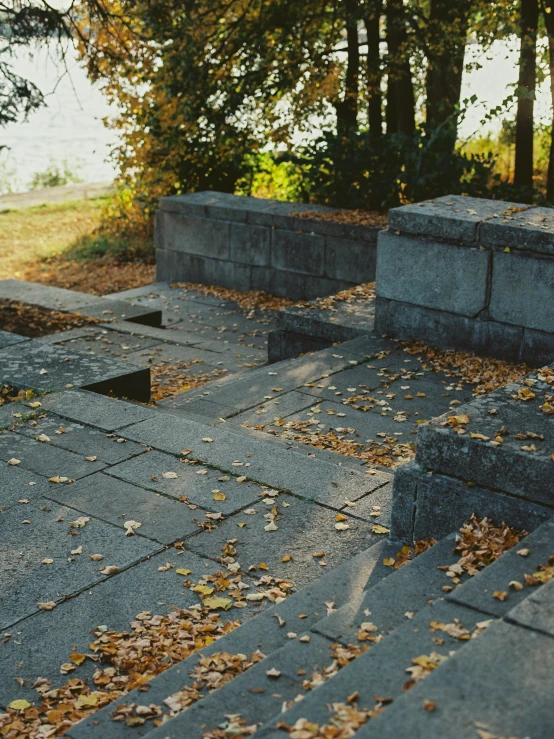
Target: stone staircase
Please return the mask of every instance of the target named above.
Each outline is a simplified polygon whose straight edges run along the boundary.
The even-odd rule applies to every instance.
[[[467,439],[437,418],[425,428],[417,460],[394,475],[386,469],[368,470],[364,462],[242,426],[246,416],[276,401],[283,416],[324,402],[326,389],[347,386],[365,358],[387,354],[387,360],[375,360],[378,379],[387,361],[401,378],[404,358],[391,341],[368,331],[355,337],[349,332],[356,320],[350,312],[338,347],[327,322],[316,341],[328,347],[294,358],[309,328],[279,327],[280,361],[252,369],[242,369],[197,390],[161,400],[156,408],[127,403],[76,388],[41,396],[44,427],[18,427],[10,438],[21,446],[21,467],[8,473],[39,472],[46,463],[37,453],[76,449],[71,433],[91,435],[106,432],[122,440],[121,457],[98,455],[97,466],[71,486],[44,486],[36,500],[67,506],[116,531],[121,547],[122,512],[132,500],[133,515],[145,524],[134,539],[142,546],[118,573],[100,583],[83,580],[52,614],[31,612],[5,623],[23,641],[27,662],[36,657],[41,674],[53,675],[58,666],[56,641],[80,636],[99,621],[108,606],[115,619],[127,623],[138,611],[172,603],[173,592],[155,580],[177,535],[185,541],[184,554],[213,567],[227,541],[240,537],[242,562],[259,562],[261,551],[272,575],[293,578],[298,590],[283,601],[239,612],[240,626],[69,729],[69,739],[144,737],[155,739],[239,739],[253,734],[274,739],[310,739],[336,735],[325,731],[343,704],[364,714],[356,730],[344,725],[340,737],[460,737],[538,739],[554,735],[554,723],[549,698],[554,658],[554,584],[550,581],[554,546],[549,457],[543,449],[552,442],[552,416],[539,415],[537,399],[514,401],[513,395],[529,386],[548,405],[549,382],[541,379],[475,401],[454,388],[443,402],[445,377],[431,380],[415,370],[411,383],[426,383],[423,404],[431,398],[448,418],[449,399],[460,393],[456,414],[478,422],[475,431],[492,439],[506,416],[512,431],[540,435],[537,465],[511,441],[480,451],[484,438]],[[531,534],[472,576],[464,575],[456,545],[456,529],[473,513],[527,529]],[[265,485],[279,491],[279,503],[288,506],[278,534],[265,545],[258,522],[238,530],[243,512],[256,503]],[[205,512],[225,509],[225,517],[214,531],[199,531],[175,501],[183,493]],[[440,541],[416,556],[401,554],[419,516],[425,516],[425,536],[439,530]],[[520,481],[517,490],[504,483],[500,472],[509,465],[511,482],[519,456],[533,489]],[[209,492],[222,472],[230,481],[226,504],[216,507]],[[184,452],[206,470],[205,487],[178,459]],[[68,432],[41,446],[34,436],[64,423]],[[183,480],[165,479],[163,489],[153,477],[176,468]],[[324,548],[329,568],[316,570],[311,557]],[[352,528],[334,539],[333,525],[344,517]],[[21,653],[10,644],[5,668],[11,671]],[[470,443],[471,463],[452,463],[451,447],[462,461]],[[379,407],[364,414],[369,423],[386,415]],[[241,665],[234,677],[220,667],[222,661]],[[180,332],[145,326],[145,336]],[[152,496],[160,518],[149,529]],[[288,546],[296,546],[293,562],[281,563]],[[9,444],[0,445],[0,460],[13,456]],[[91,608],[87,599],[105,589]],[[44,648],[45,632],[55,644]],[[385,538],[392,517],[392,537]],[[494,425],[486,413],[494,409]]]
[[[229,715],[240,714],[246,725],[258,727],[257,736],[283,739],[300,719],[320,725],[330,723],[332,704],[349,703],[364,709],[381,709],[356,733],[356,737],[419,737],[479,737],[478,730],[491,731],[490,735],[549,737],[554,729],[552,713],[543,693],[554,665],[552,614],[552,583],[533,589],[513,586],[550,560],[554,548],[554,524],[548,521],[487,567],[453,589],[445,571],[460,560],[453,553],[454,533],[397,570],[382,565],[399,548],[392,542],[380,542],[317,581],[150,681],[147,694],[138,689],[74,727],[68,734],[73,739],[101,736],[200,739],[216,727],[225,727]],[[250,655],[257,650],[263,654],[250,668],[214,690],[201,690],[189,707],[180,711],[179,699],[195,681],[195,670],[200,664],[215,667],[219,653]],[[158,705],[161,715],[139,725],[124,718],[146,715],[137,706]],[[349,645],[369,646],[362,654]],[[413,669],[411,685],[408,667]]]

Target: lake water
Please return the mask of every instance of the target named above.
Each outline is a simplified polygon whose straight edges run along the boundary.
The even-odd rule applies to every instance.
[[[26,189],[30,180],[35,173],[46,169],[52,160],[58,163],[67,160],[71,168],[76,169],[83,180],[89,182],[111,180],[116,173],[108,153],[117,141],[117,132],[108,130],[102,122],[103,118],[113,113],[98,87],[92,85],[76,60],[69,60],[67,71],[62,70],[54,55],[46,48],[31,57],[22,53],[16,60],[16,71],[33,80],[43,91],[48,92],[48,106],[32,114],[27,122],[9,126],[0,132],[0,142],[10,147],[0,157],[0,162],[5,161],[4,168],[13,172],[8,178],[17,189]],[[472,109],[460,128],[460,137],[465,138],[482,129],[480,122],[485,109],[498,105],[514,89],[509,86],[517,81],[517,41],[497,42],[486,56],[475,46],[469,46],[468,59],[478,60],[483,68],[464,74],[462,98],[476,94],[481,103]],[[550,118],[550,104],[549,83],[548,78],[540,87],[537,97],[537,118]],[[7,174],[0,169],[0,190]],[[488,128],[499,127],[499,122]]]

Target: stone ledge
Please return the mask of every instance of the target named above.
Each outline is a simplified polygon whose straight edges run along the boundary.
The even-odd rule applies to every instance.
[[[554,418],[543,410],[554,396],[554,371],[546,369],[459,408],[422,426],[418,434],[416,458],[420,466],[547,505],[554,505],[552,482],[554,474]],[[540,378],[550,378],[549,383]]]
[[[150,368],[138,368],[112,358],[98,356],[76,351],[69,351],[64,347],[44,343],[39,340],[32,340],[0,349],[0,380],[19,389],[33,389],[45,392],[59,391],[69,387],[88,389],[101,394],[111,394],[120,397],[143,401],[150,401]]]
[[[492,218],[510,218],[513,211],[521,208],[526,209],[530,207],[521,204],[455,195],[450,195],[389,210],[389,229],[415,235],[423,235],[459,243],[477,245],[480,225]]]
[[[110,299],[85,293],[12,279],[0,280],[0,297],[40,307],[49,310],[56,310],[61,312],[78,313],[86,317],[107,319],[114,318],[152,326],[160,326],[162,321],[162,312],[158,310],[153,310],[131,302]]]

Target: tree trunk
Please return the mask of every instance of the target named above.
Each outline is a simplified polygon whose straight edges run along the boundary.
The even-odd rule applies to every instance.
[[[387,133],[398,131],[411,135],[415,128],[415,97],[409,57],[408,38],[403,0],[387,0],[387,41],[388,55],[387,59],[388,73],[387,102]]]
[[[550,83],[552,114],[551,135],[551,139],[548,170],[547,175],[547,200],[552,203],[554,202],[554,0],[545,0],[544,7],[544,18],[548,37],[549,49],[549,61]]]
[[[518,187],[531,190],[533,186],[533,145],[534,127],[533,122],[536,76],[536,47],[538,20],[538,0],[521,0],[520,29],[520,46],[518,92],[515,141],[516,145],[514,184]]]
[[[340,138],[347,137],[356,129],[357,124],[360,58],[358,35],[358,0],[344,0],[345,20],[345,26],[347,37],[347,64],[343,99],[335,104],[337,119],[337,129]]]
[[[374,139],[379,138],[382,134],[382,98],[381,87],[382,77],[380,47],[380,19],[383,8],[382,0],[374,0],[370,9],[364,20],[367,38],[367,74],[368,96],[368,118],[370,137]]]
[[[471,0],[431,0],[430,12],[427,31],[426,122],[432,126],[440,125],[456,113],[460,100],[466,41],[471,5]],[[457,135],[457,121],[452,121],[452,146],[454,146]]]

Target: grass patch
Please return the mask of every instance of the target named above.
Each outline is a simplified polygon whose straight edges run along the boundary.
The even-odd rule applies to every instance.
[[[101,232],[102,217],[109,200],[109,196],[91,199],[48,204],[17,210],[0,212],[0,279],[14,278],[98,294],[105,294],[143,285],[155,281],[154,251],[150,241],[106,235]]]

